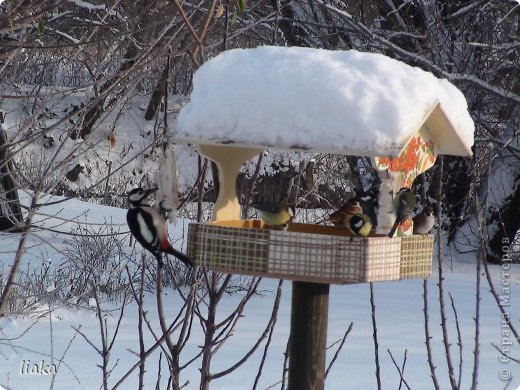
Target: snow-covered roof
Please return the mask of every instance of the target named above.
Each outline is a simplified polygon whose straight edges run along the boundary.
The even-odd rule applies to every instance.
[[[322,49],[274,47],[265,46],[252,49],[235,49],[221,53],[201,66],[194,75],[191,100],[180,112],[173,136],[176,141],[200,144],[223,144],[265,148],[273,147],[357,155],[397,155],[408,140],[423,124],[437,104],[448,120],[462,148],[457,154],[471,155],[470,148],[473,144],[474,124],[467,110],[467,103],[462,93],[447,80],[437,78],[430,73],[380,54],[351,51],[331,51]]]

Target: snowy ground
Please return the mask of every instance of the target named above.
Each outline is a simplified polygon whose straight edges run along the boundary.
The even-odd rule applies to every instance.
[[[99,323],[94,311],[57,308],[52,308],[52,315],[40,318],[12,317],[0,319],[0,385],[24,390],[49,388],[53,382],[55,389],[96,389],[101,387],[100,355],[73,329],[79,327],[93,344],[100,346]],[[399,375],[391,360],[388,348],[401,366],[406,349],[407,355],[404,377],[411,389],[433,389],[426,357],[423,310],[422,280],[403,281],[374,284],[377,316],[382,385],[384,389],[399,389]],[[328,340],[330,345],[341,338],[349,323],[354,322],[353,328],[326,382],[326,389],[375,389],[376,384],[368,285],[332,286],[330,293]],[[451,350],[455,368],[458,373],[459,355],[456,328],[448,294],[453,295],[462,336],[462,388],[469,388],[471,383],[475,330],[475,268],[468,257],[452,259],[453,267],[447,264],[445,286]],[[513,338],[502,325],[500,313],[483,277],[481,291],[479,389],[506,389],[507,382],[498,377],[509,372],[513,377],[508,389],[516,389],[520,384],[520,367],[515,362],[501,363],[499,353],[491,344],[508,347]],[[270,316],[274,293],[270,291],[262,296],[256,296],[247,306],[233,337],[214,355],[212,371],[216,372],[231,365],[245,353],[263,330]],[[283,297],[271,345],[258,389],[264,389],[281,380],[282,366],[289,329],[291,284],[287,281],[283,287]],[[137,306],[131,303],[126,309],[110,360],[116,365],[109,379],[109,386],[113,386],[138,359],[133,352],[138,350],[137,327]],[[428,283],[433,355],[441,388],[449,387],[440,321],[436,271]],[[91,223],[102,222],[108,218],[115,224],[124,224],[124,211],[71,200],[45,209],[49,215],[61,210],[60,217],[82,216],[78,219]],[[261,354],[261,348],[246,364],[230,375],[212,382],[211,389],[251,389],[256,375]],[[63,238],[47,232],[31,237],[25,259],[37,264],[42,257],[59,261]],[[504,280],[510,282],[509,306],[503,306],[516,326],[520,328],[520,269],[516,266]],[[5,269],[11,264],[18,237],[13,235],[0,234],[0,261]],[[181,362],[185,362],[198,352],[203,337],[196,322],[187,348],[181,356]],[[181,372],[182,383],[189,381],[187,389],[198,389],[200,359]],[[172,318],[177,312],[180,299],[171,289],[164,298],[167,318]],[[157,352],[147,364],[146,389],[155,388],[158,356]],[[218,315],[223,317],[236,306],[240,295],[225,295]],[[57,375],[40,375],[28,373],[26,368],[43,362],[49,371],[57,363]],[[147,296],[145,306],[154,325],[158,329],[154,296]],[[114,330],[119,314],[115,310],[107,316],[109,335]],[[120,388],[129,389],[136,388],[137,374],[133,373]],[[260,286],[262,290],[274,291],[278,281],[265,279]],[[499,287],[502,275],[498,266],[491,271],[495,282]],[[515,342],[511,354],[518,358],[519,347]],[[147,332],[146,346],[152,345],[152,336]],[[178,224],[171,234],[176,237],[180,232]],[[60,230],[67,231],[71,225],[60,225]],[[334,353],[332,348],[328,354],[329,361]],[[45,224],[52,225],[55,221],[46,220]]]

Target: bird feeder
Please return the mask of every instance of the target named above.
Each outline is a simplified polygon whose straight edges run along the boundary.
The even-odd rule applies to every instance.
[[[431,270],[433,240],[431,236],[410,235],[411,225],[403,226],[397,237],[389,238],[386,234],[394,221],[392,199],[401,187],[410,187],[416,176],[431,167],[439,154],[470,156],[474,129],[463,95],[447,81],[437,79],[431,74],[379,54],[300,48],[262,47],[254,49],[238,49],[225,52],[207,62],[194,74],[192,100],[181,110],[173,137],[176,142],[196,144],[199,153],[215,162],[219,170],[220,190],[214,209],[214,222],[190,224],[188,242],[188,254],[197,265],[208,266],[220,272],[294,280],[291,328],[292,339],[306,338],[306,342],[292,342],[290,352],[289,389],[323,388],[328,295],[328,285],[429,277]],[[291,223],[287,231],[265,230],[262,220],[242,220],[235,188],[239,171],[243,163],[269,148],[370,157],[381,178],[377,231],[369,237],[351,237],[345,228],[307,224]]]

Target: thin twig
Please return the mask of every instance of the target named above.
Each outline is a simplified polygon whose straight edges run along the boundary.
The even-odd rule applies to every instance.
[[[160,327],[162,332],[165,337],[166,344],[168,348],[170,356],[166,356],[170,370],[170,377],[174,382],[174,388],[178,389],[179,385],[177,380],[179,372],[178,367],[178,357],[177,346],[173,344],[172,340],[170,336],[170,331],[166,323],[162,298],[163,288],[163,264],[159,254],[158,260],[158,264],[156,272],[157,279],[156,280],[156,301]]]
[[[282,377],[281,386],[280,390],[285,390],[286,386],[286,381],[288,369],[289,355],[289,350],[291,343],[291,338],[292,336],[290,335],[287,342],[286,348],[284,354],[284,359],[282,373]]]
[[[269,321],[261,335],[258,338],[256,342],[243,357],[230,367],[227,369],[211,375],[211,379],[216,379],[224,376],[229,374],[235,370],[248,360],[250,357],[257,349],[261,343],[268,335],[276,322],[281,294],[281,289],[279,289],[280,294],[277,294],[271,315]],[[239,315],[236,316],[239,318]]]
[[[433,362],[431,343],[431,338],[429,328],[429,321],[428,300],[427,279],[423,279],[423,303],[424,323],[425,341],[427,352],[427,360],[430,370],[430,372],[434,387],[436,390],[440,390],[440,388],[435,370],[436,368]]]
[[[498,347],[496,344],[492,343],[491,342],[491,346],[497,350],[505,359],[506,357],[506,361],[503,361],[506,363],[510,360],[518,364],[520,364],[520,358],[514,358],[510,355],[506,353],[503,349],[503,348]]]
[[[255,170],[251,179],[249,191],[247,193],[245,201],[245,207],[243,215],[245,219],[246,217],[247,219],[253,192],[254,192],[259,175],[264,153],[260,153],[256,165]]]
[[[457,344],[459,348],[459,357],[458,374],[458,378],[457,382],[459,389],[461,384],[462,378],[462,374],[463,352],[463,347],[461,335],[460,322],[459,322],[457,310],[456,310],[453,297],[451,293],[449,293],[452,309],[454,314],[457,333]]]
[[[454,372],[451,355],[447,320],[446,313],[445,303],[443,267],[442,248],[442,236],[441,221],[442,207],[437,207],[437,221],[439,228],[437,231],[437,236],[438,274],[438,296],[440,307],[441,324],[443,344],[444,346],[449,378],[452,389],[457,389],[457,383]],[[442,194],[442,182],[444,162],[443,156],[440,157],[439,172],[439,181],[437,195],[437,204],[441,206]]]
[[[476,390],[478,382],[478,374],[480,351],[480,314],[481,292],[481,267],[482,263],[485,259],[486,252],[484,239],[484,234],[482,225],[482,221],[477,208],[478,203],[478,196],[475,192],[474,199],[474,203],[479,235],[480,244],[479,245],[479,253],[477,257],[476,272],[476,290],[475,311],[475,315],[474,319],[475,323],[474,350],[473,354],[474,356],[472,379],[472,383],[471,388]]]
[[[400,376],[400,380],[399,389],[400,390],[403,384],[405,385],[407,389],[411,390],[410,386],[408,384],[404,378],[404,368],[406,363],[407,355],[407,350],[405,350],[403,363],[403,367],[401,369],[395,360],[389,348],[387,351],[390,356],[392,361],[398,372]]]
[[[128,266],[124,266],[130,283],[130,287],[134,298],[138,305],[138,331],[139,351],[139,355],[140,360],[138,377],[139,379],[138,389],[140,390],[144,388],[145,360],[145,350],[143,326],[144,318],[144,283],[146,266],[145,261],[145,256],[143,251],[141,258],[141,265],[140,280],[139,291],[136,291],[134,285]]]
[[[370,293],[371,317],[372,320],[373,332],[374,349],[375,355],[376,377],[378,390],[381,390],[380,363],[379,362],[379,348],[377,332],[376,314],[375,309],[374,292],[373,287],[373,283],[371,282],[369,283]]]
[[[353,322],[350,322],[350,323],[343,336],[335,352],[333,357],[330,362],[325,372],[325,378],[327,378],[329,372],[332,368],[339,355],[339,354],[342,349],[347,337],[351,331],[353,327]]]
[[[277,317],[278,316],[274,315],[273,323],[269,332],[268,338],[263,352],[261,360],[253,386],[253,390],[256,390],[259,380],[261,376],[263,367],[266,359],[267,353],[269,349],[276,323]],[[283,280],[280,280],[278,286],[275,301],[273,305],[273,309],[272,313],[278,312],[279,304],[282,292]]]

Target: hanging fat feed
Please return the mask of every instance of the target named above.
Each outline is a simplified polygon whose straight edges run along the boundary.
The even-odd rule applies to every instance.
[[[157,196],[158,201],[157,206],[159,210],[168,220],[172,224],[176,222],[177,218],[177,209],[179,205],[178,194],[178,185],[176,165],[176,161],[173,148],[168,141],[163,148],[163,155],[159,160],[158,185],[159,190]]]
[[[116,138],[115,134],[114,129],[113,129],[108,132],[107,139],[109,143],[109,148],[114,148],[116,145]]]

